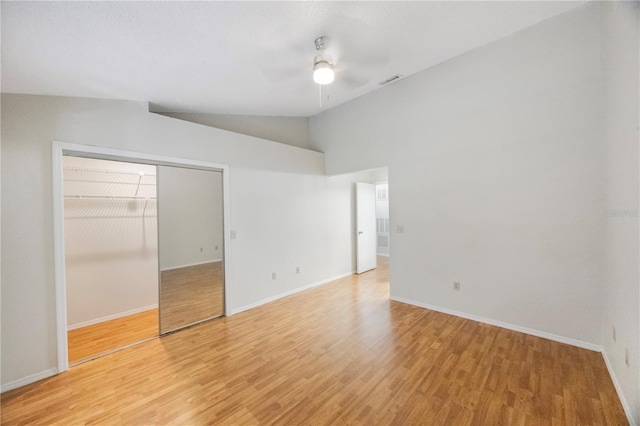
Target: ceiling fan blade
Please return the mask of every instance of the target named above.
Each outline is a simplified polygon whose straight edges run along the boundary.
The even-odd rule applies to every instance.
[[[311,71],[310,67],[285,65],[275,63],[271,65],[261,67],[260,70],[267,80],[271,82],[281,82],[307,74],[311,77]]]
[[[280,25],[257,41],[255,45],[255,56],[258,63],[269,64],[287,65],[293,68],[308,67],[312,66],[313,54],[315,48],[313,44],[313,39],[301,38],[297,36],[291,25]]]
[[[347,71],[345,72],[336,72],[336,76],[335,80],[338,84],[347,86],[350,88],[358,88],[364,86],[372,80],[372,74],[365,72],[359,72]]]
[[[308,37],[301,38],[297,36],[292,25],[279,25],[256,42],[254,55],[256,59],[255,62],[266,79],[271,82],[278,82],[292,78],[298,75],[303,76],[308,75],[312,72],[313,60],[315,49],[312,38]]]
[[[389,60],[389,55],[383,53],[365,54],[361,54],[356,51],[352,54],[349,54],[340,60],[335,62],[335,65],[348,69],[377,68],[381,67],[387,64]]]
[[[362,66],[383,65],[389,60],[388,55],[380,52],[379,46],[385,41],[388,36],[381,33],[376,26],[362,20],[343,15],[334,15],[330,16],[330,32],[327,34],[331,39],[327,52],[334,57],[334,63],[338,64],[346,61]]]

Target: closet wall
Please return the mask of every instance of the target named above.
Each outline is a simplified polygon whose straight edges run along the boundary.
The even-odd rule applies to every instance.
[[[72,157],[64,157],[64,220],[67,298],[67,322],[70,330],[76,328],[155,308],[158,301],[156,167],[152,166]]]

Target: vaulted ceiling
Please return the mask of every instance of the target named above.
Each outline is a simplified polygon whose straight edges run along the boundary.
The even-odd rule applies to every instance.
[[[380,88],[379,82],[395,74],[407,76],[576,7],[583,2],[502,1],[438,2],[59,2],[3,2],[1,6],[2,58],[2,92],[140,100],[149,101],[155,111],[258,115],[309,116]],[[315,51],[314,39],[322,34],[332,38],[328,52],[333,56],[336,72],[335,82],[321,89],[311,79]]]

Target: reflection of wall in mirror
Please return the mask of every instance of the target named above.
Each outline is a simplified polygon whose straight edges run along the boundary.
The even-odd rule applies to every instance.
[[[161,166],[158,169],[159,212],[160,252],[160,270],[167,270],[223,260],[223,221],[222,176],[221,172]]]

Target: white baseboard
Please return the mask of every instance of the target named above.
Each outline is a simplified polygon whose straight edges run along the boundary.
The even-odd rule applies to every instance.
[[[463,312],[453,310],[412,300],[394,296],[390,296],[390,300],[392,300],[440,312],[468,319],[527,334],[570,345],[598,352],[603,352],[603,347],[599,345],[542,331],[512,324]]]
[[[0,389],[0,393],[1,393],[27,385],[46,378],[56,375],[59,371],[55,368],[52,368],[39,373],[33,374],[11,382],[1,385]]]
[[[173,266],[160,269],[161,272],[167,271],[184,268],[189,267],[202,265],[210,263],[220,262],[223,260],[221,259],[211,259],[213,260],[208,260],[199,262],[191,263],[178,266]]]
[[[602,354],[610,376],[612,379],[613,383],[618,395],[621,402],[626,415],[630,426],[637,426],[633,417],[631,409],[623,393],[614,371],[607,354],[603,347]]]
[[[323,280],[309,284],[305,286],[293,289],[259,301],[254,303],[237,308],[230,311],[229,316],[245,311],[249,310],[273,301],[313,288],[354,274],[356,272],[354,271],[346,273]]]
[[[151,305],[111,315],[71,325],[68,325],[67,330],[69,331],[88,326],[123,317],[131,315],[158,308],[158,304],[153,304],[155,305]]]

